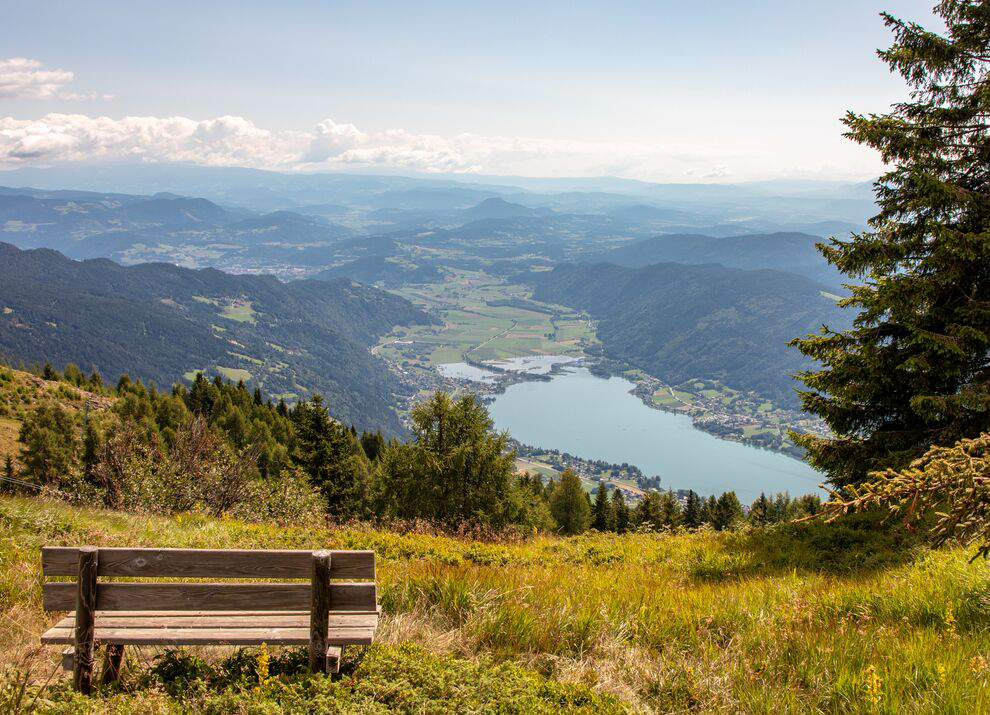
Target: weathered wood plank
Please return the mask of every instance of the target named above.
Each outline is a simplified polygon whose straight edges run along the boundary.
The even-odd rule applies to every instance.
[[[257,645],[264,643],[271,645],[305,645],[309,643],[309,627],[299,628],[263,628],[213,629],[155,628],[95,629],[95,642],[102,644],[143,645]],[[329,629],[327,639],[328,645],[371,645],[376,629],[364,627]],[[44,644],[65,644],[73,642],[72,629],[51,629],[41,638]]]
[[[313,552],[311,564],[311,596],[309,654],[309,664],[310,672],[326,672],[327,665],[328,625],[331,605],[330,576],[332,558],[330,553],[326,551]]]
[[[63,671],[69,672],[73,672],[74,666],[74,648],[70,646],[70,647],[64,649],[61,654]]]
[[[285,627],[308,628],[310,624],[310,615],[306,613],[289,615],[271,615],[264,612],[248,616],[204,615],[172,615],[162,615],[152,612],[144,612],[139,616],[118,617],[111,611],[106,615],[96,614],[96,627],[116,629],[127,628],[177,627],[182,628],[219,628],[223,629],[261,627]],[[375,627],[378,622],[378,615],[358,612],[331,612],[329,619],[329,627]],[[58,621],[52,628],[62,629],[73,627],[74,619],[67,617]]]
[[[67,599],[71,599],[74,591],[76,600],[75,611],[75,622],[73,632],[74,655],[73,664],[73,683],[75,690],[84,694],[90,694],[92,687],[92,679],[95,656],[95,613],[98,596],[97,571],[99,550],[92,547],[84,547],[77,550],[77,583],[65,592]]]
[[[237,550],[142,548],[100,548],[98,575],[102,577],[132,577],[310,579],[312,567],[311,563],[313,551],[299,550]],[[376,579],[374,551],[331,551],[332,563],[331,579]],[[42,547],[42,562],[44,575],[48,577],[76,575],[79,547]]]
[[[177,610],[192,610],[197,611],[250,609],[255,611],[278,610],[309,610],[312,591],[309,584],[177,583],[100,583],[96,590],[96,609],[103,611],[123,610],[142,611]],[[334,583],[329,586],[334,611],[374,611],[377,607],[375,583]],[[43,587],[43,608],[49,611],[69,610],[74,606],[77,585],[73,583],[46,583]]]

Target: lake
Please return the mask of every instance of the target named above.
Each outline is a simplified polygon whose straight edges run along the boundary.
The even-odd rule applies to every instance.
[[[629,391],[635,386],[627,380],[616,377],[605,379],[592,375],[586,367],[568,368],[550,380],[518,383],[507,388],[489,407],[497,428],[508,430],[512,437],[525,444],[560,450],[582,458],[637,465],[646,476],[659,475],[663,486],[674,489],[693,489],[701,495],[719,494],[732,489],[744,503],[751,503],[762,491],[768,494],[786,491],[793,496],[820,491],[817,486],[825,477],[800,461],[781,454],[717,438],[693,427],[690,417],[651,409]]]

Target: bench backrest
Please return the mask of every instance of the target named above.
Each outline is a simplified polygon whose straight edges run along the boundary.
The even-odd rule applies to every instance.
[[[307,583],[272,583],[132,582],[99,582],[96,587],[96,611],[310,611],[312,602],[311,583],[315,551],[297,550],[226,550],[147,548],[99,548],[97,556],[97,577],[220,579],[265,579],[284,580],[305,579]],[[377,609],[375,555],[373,551],[330,551],[330,611],[373,612]],[[41,552],[44,577],[75,577],[79,574],[80,549],[73,547],[44,547]],[[76,608],[78,589],[76,582],[46,582],[43,587],[43,608],[50,611],[68,611]],[[341,583],[337,579],[367,579],[365,583]]]

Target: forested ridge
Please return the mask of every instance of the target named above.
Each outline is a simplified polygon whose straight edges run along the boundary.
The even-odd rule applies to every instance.
[[[202,370],[215,374],[221,367],[270,393],[298,399],[319,391],[332,402],[335,416],[394,434],[402,431],[393,408],[393,394],[403,389],[380,360],[369,354],[368,347],[394,326],[431,322],[431,318],[401,297],[345,280],[282,282],[271,276],[232,275],[213,269],[192,270],[162,263],[123,267],[105,259],[76,262],[48,249],[22,251],[0,243],[0,355],[17,364],[72,363],[107,374],[122,374],[167,386],[186,373]]]
[[[791,376],[811,363],[787,344],[795,337],[818,331],[823,323],[841,327],[851,320],[826,293],[826,287],[799,275],[771,270],[742,270],[713,264],[699,265],[661,263],[639,268],[627,268],[608,263],[590,264],[562,264],[550,271],[530,274],[536,299],[586,310],[598,321],[598,334],[607,355],[630,364],[673,385],[693,378],[716,379],[735,389],[752,390],[785,406],[796,406],[796,382]]]

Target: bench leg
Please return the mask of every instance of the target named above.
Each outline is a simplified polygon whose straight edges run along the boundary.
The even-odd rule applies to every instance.
[[[95,614],[97,598],[97,581],[98,549],[91,547],[80,547],[79,552],[77,586],[77,594],[74,647],[73,682],[75,690],[87,695],[91,692],[93,671],[95,656]]]
[[[326,672],[334,674],[339,672],[341,657],[342,659],[343,646],[331,646],[327,649],[326,656]]]
[[[331,551],[315,551],[312,556],[311,596],[309,654],[309,668],[312,673],[326,672],[327,662],[329,613],[331,604],[330,597]]]
[[[119,680],[120,675],[123,662],[124,650],[124,646],[120,644],[111,644],[106,646],[103,669],[101,677],[101,685],[107,685],[113,683]]]
[[[70,646],[62,651],[61,657],[62,659],[62,666],[63,670],[70,673],[73,672],[74,666],[74,657],[75,653],[74,648]]]

